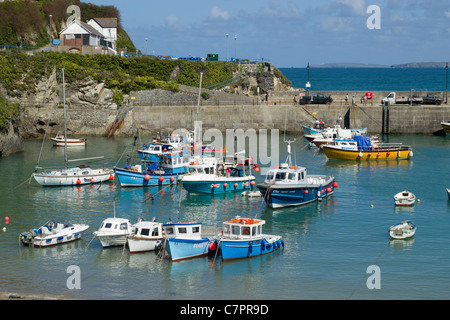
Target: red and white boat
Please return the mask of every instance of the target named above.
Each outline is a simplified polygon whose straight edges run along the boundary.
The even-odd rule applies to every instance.
[[[87,139],[86,138],[82,138],[74,139],[76,138],[69,139],[65,139],[64,135],[60,135],[58,134],[54,137],[56,138],[49,138],[53,141],[53,145],[56,146],[65,146],[66,142],[68,147],[73,146],[85,146],[86,144]]]

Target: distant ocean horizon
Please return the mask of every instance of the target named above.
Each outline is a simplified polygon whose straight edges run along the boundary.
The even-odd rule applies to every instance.
[[[409,91],[413,89],[417,91],[421,90],[432,91],[445,91],[447,78],[445,68],[344,68],[316,68],[310,67],[309,72],[309,81],[311,85],[310,91],[377,91]],[[293,88],[304,88],[308,79],[307,68],[278,68],[291,82]]]

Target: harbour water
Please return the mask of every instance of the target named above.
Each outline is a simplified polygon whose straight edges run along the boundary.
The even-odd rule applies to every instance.
[[[449,184],[450,137],[409,135],[390,135],[389,141],[413,145],[414,156],[411,160],[358,162],[330,161],[318,150],[308,148],[306,140],[298,134],[293,145],[294,159],[310,173],[333,174],[339,184],[334,194],[322,201],[303,206],[275,210],[267,208],[262,198],[245,198],[239,194],[217,195],[190,195],[174,186],[160,188],[121,188],[117,183],[91,186],[43,188],[28,180],[35,167],[42,141],[34,140],[25,142],[25,152],[0,159],[0,222],[5,231],[0,231],[0,291],[55,294],[84,299],[139,299],[182,300],[261,299],[265,300],[304,299],[450,299],[450,236],[448,229],[450,206],[445,189]],[[131,254],[123,247],[103,249],[92,233],[98,229],[102,220],[113,215],[114,202],[117,217],[129,218],[133,224],[138,218],[153,219],[163,222],[176,219],[180,195],[181,218],[201,221],[206,228],[216,228],[223,221],[236,215],[266,219],[265,233],[282,235],[286,247],[272,254],[245,260],[226,262],[207,257],[178,262],[160,261],[155,253]],[[18,241],[18,234],[45,223],[50,218],[65,218],[73,223],[82,222],[90,225],[82,239],[72,243],[46,248],[22,247]],[[131,138],[88,137],[87,147],[70,151],[69,159],[105,155],[105,165],[115,166]],[[406,219],[413,221],[418,227],[415,237],[406,241],[389,241],[388,227]],[[410,208],[394,208],[393,195],[405,189],[412,191],[421,202]],[[64,150],[44,145],[41,166],[52,166],[62,163]],[[68,289],[67,282],[72,273],[67,268],[73,265],[78,266],[81,273],[81,288]],[[367,282],[372,273],[367,271],[372,264],[379,267],[379,289],[368,289]],[[285,147],[280,136],[280,159],[285,159]],[[9,224],[5,224],[4,217],[9,217]],[[257,174],[257,182],[264,178]],[[124,165],[124,157],[118,165]]]
[[[446,72],[445,68],[309,68],[309,74],[310,90],[329,91],[349,90],[354,91],[407,91],[412,90],[445,91],[446,87]],[[292,82],[292,86],[296,88],[304,88],[308,78],[307,68],[280,68],[280,71]]]

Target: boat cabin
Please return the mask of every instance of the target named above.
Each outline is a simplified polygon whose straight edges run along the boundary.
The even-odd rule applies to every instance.
[[[217,164],[217,159],[214,157],[203,157],[199,159],[193,158],[186,166],[187,170],[189,174],[198,174],[215,175],[218,162]]]
[[[236,217],[228,221],[223,222],[223,226],[222,233],[224,238],[231,239],[239,239],[246,238],[251,239],[256,238],[260,238],[262,234],[262,227],[266,222],[263,220],[247,218],[241,218],[240,216],[236,216]]]
[[[273,169],[269,170],[266,176],[265,181],[267,183],[281,183],[294,184],[302,181],[306,179],[307,175],[306,168],[294,166],[290,166],[289,167],[287,163],[283,163]]]
[[[151,221],[143,221],[143,220],[138,222],[132,226],[132,236],[146,238],[161,238],[163,233],[162,232],[162,223],[159,223]]]
[[[334,144],[344,150],[358,150],[358,146],[357,141],[353,140],[345,139],[335,139],[334,142]]]
[[[131,229],[131,225],[128,219],[116,218],[106,218],[102,223],[99,229],[100,232],[118,232],[129,233]]]
[[[168,222],[170,223],[163,224],[162,227],[166,238],[193,239],[191,240],[201,239],[201,230],[202,224],[195,222],[176,222],[178,223]]]

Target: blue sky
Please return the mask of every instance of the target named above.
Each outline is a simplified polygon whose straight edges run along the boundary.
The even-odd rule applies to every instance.
[[[236,56],[241,58],[270,60],[278,67],[304,67],[307,63],[318,64],[333,62],[350,62],[392,65],[396,63],[450,61],[450,0],[316,0],[312,1],[294,0],[174,0],[165,1],[145,0],[91,0],[85,1],[98,5],[113,5],[119,10],[122,25],[130,36],[136,47],[144,53],[162,55],[206,57],[207,53],[218,53],[220,60]],[[366,10],[372,5],[379,7],[379,16],[372,16],[376,12]],[[379,28],[369,29],[367,23],[368,19],[371,24],[379,23]]]

